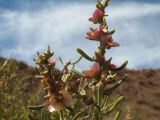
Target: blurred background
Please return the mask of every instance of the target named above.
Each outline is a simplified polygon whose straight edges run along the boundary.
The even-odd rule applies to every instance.
[[[25,106],[30,105],[39,104],[43,103],[42,97],[43,95],[42,89],[38,81],[34,78],[35,72],[35,65],[33,59],[35,56],[37,51],[42,52],[47,49],[49,44],[55,53],[55,58],[61,56],[64,61],[71,59],[76,60],[80,55],[76,52],[76,48],[80,48],[87,52],[91,57],[98,44],[97,42],[86,40],[84,35],[89,29],[91,27],[97,27],[87,20],[91,16],[95,9],[95,4],[96,0],[18,0],[0,0],[0,67],[2,67],[8,57],[10,59],[3,70],[0,70],[0,111],[2,114],[0,117],[1,120],[22,120],[28,120],[28,115],[30,113]],[[129,62],[126,70],[122,71],[117,75],[121,76],[126,73],[129,75],[128,80],[115,92],[125,96],[125,101],[121,108],[123,112],[122,119],[127,118],[124,120],[159,120],[160,116],[160,51],[159,53],[160,47],[160,26],[159,22],[160,18],[160,0],[110,0],[110,3],[106,11],[109,15],[107,18],[108,25],[110,30],[116,29],[113,39],[121,44],[121,46],[107,51],[105,56],[108,58],[113,57],[112,62],[119,66],[126,58]],[[75,67],[80,70],[88,69],[92,64],[84,60]],[[61,67],[59,62],[56,67]]]

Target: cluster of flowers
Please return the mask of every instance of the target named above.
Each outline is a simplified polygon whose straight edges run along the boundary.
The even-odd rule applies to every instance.
[[[128,62],[126,61],[119,67],[111,63],[112,58],[108,59],[105,58],[105,54],[106,50],[116,47],[120,44],[112,40],[112,35],[116,30],[109,31],[108,28],[105,17],[106,17],[105,9],[108,5],[109,0],[102,0],[102,2],[97,1],[96,5],[96,9],[92,16],[88,19],[95,24],[99,24],[98,28],[94,29],[93,28],[85,35],[88,40],[97,41],[101,44],[96,49],[93,57],[90,56],[78,47],[77,52],[81,55],[79,59],[75,62],[69,61],[64,64],[61,58],[59,59],[63,65],[63,69],[58,71],[55,67],[57,61],[51,57],[55,54],[49,49],[42,55],[38,53],[38,58],[35,60],[38,67],[39,74],[36,77],[40,79],[44,85],[47,93],[44,99],[47,99],[47,103],[45,104],[50,112],[57,111],[61,111],[67,109],[67,114],[65,110],[65,115],[68,115],[67,118],[68,119],[81,117],[79,118],[94,118],[97,120],[101,120],[103,115],[108,114],[113,111],[122,100],[123,98],[122,96],[118,96],[110,105],[106,98],[110,95],[112,91],[116,89],[126,78],[126,76],[120,80],[116,80],[115,75],[116,77],[116,72],[121,70],[125,68]],[[84,58],[94,63],[90,70],[88,70],[81,72],[75,70],[75,65],[83,58]],[[117,116],[119,116],[120,112],[117,112]],[[29,107],[33,109],[38,107]],[[112,85],[109,88],[108,85]]]
[[[63,74],[67,74],[68,72],[68,70],[67,65],[64,65],[64,67],[61,71],[56,69],[55,67],[56,63],[56,59],[53,59],[52,57],[54,54],[55,53],[50,51],[50,47],[48,47],[48,50],[42,55],[41,56],[38,52],[37,54],[38,58],[39,59],[35,60],[37,65],[38,65],[39,74],[35,77],[39,78],[44,85],[46,90],[47,94],[44,98],[49,100],[48,101],[46,104],[47,105],[50,112],[57,111],[63,109],[68,103],[68,102],[72,100],[72,98],[69,94],[65,89],[64,83],[61,78]]]
[[[97,2],[97,8],[93,14],[93,16],[89,18],[89,21],[93,22],[95,24],[100,24],[98,28],[94,29],[91,28],[91,31],[87,32],[86,34],[86,38],[90,40],[92,40],[99,41],[101,45],[101,46],[109,48],[114,47],[120,46],[119,45],[119,43],[113,41],[112,36],[112,34],[116,31],[112,30],[114,31],[108,31],[108,28],[106,22],[105,16],[108,16],[105,13],[105,8],[108,4],[109,0],[105,0],[101,3],[102,2]]]
[[[97,41],[101,42],[100,43],[100,45],[95,53],[94,60],[96,63],[93,65],[91,70],[85,72],[86,75],[90,77],[94,77],[96,74],[100,73],[101,70],[100,69],[101,66],[106,69],[115,71],[120,70],[125,67],[126,64],[127,66],[127,60],[120,68],[116,68],[116,65],[112,64],[111,63],[112,58],[111,58],[108,60],[106,60],[104,56],[105,52],[105,49],[110,49],[112,47],[116,47],[120,46],[120,44],[114,41],[113,42],[112,35],[115,31],[116,30],[109,31],[108,28],[105,17],[108,16],[105,13],[105,9],[108,5],[109,0],[104,0],[101,2],[98,1],[96,5],[97,8],[93,14],[93,16],[89,18],[89,21],[93,22],[95,24],[99,24],[98,28],[95,29],[91,28],[90,27],[91,31],[87,32],[86,35],[85,35],[88,40]]]

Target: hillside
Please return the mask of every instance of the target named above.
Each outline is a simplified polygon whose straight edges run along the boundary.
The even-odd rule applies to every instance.
[[[160,69],[145,69],[140,71],[130,70],[126,70],[119,74],[127,73],[128,75],[128,79],[120,88],[118,92],[125,96],[126,100],[126,101],[125,105],[130,107],[131,115],[136,120],[159,120],[160,116]]]
[[[0,111],[1,115],[0,116],[0,120],[28,120],[28,117],[29,111],[26,106],[29,105],[34,104],[38,104],[39,96],[38,98],[39,92],[39,82],[34,78],[35,70],[36,69],[34,69],[23,62],[14,60],[15,59],[8,60],[8,61],[4,68],[3,65],[5,63],[6,59],[2,58],[0,58],[0,102]]]
[[[140,71],[132,70],[125,70],[119,73],[119,77],[120,76],[125,73],[129,74],[128,75],[128,80],[121,85],[117,92],[125,96],[125,101],[122,106],[123,106],[122,111],[124,111],[124,116],[129,113],[128,117],[129,117],[133,120],[159,120],[160,116],[160,69],[145,69]],[[30,67],[26,64],[23,62],[14,60],[10,60],[7,64],[10,66],[12,74],[14,70],[16,76],[13,82],[13,80],[8,83],[12,83],[11,88],[5,89],[2,93],[1,91],[2,96],[0,97],[1,101],[3,99],[3,95],[5,94],[11,98],[7,98],[7,102],[8,103],[1,107],[6,107],[6,111],[4,112],[0,109],[1,113],[7,114],[5,113],[6,112],[10,110],[10,111],[15,109],[19,107],[20,106],[22,107],[22,111],[18,111],[20,115],[21,114],[22,114],[26,108],[27,105],[39,103],[38,98],[42,98],[40,97],[35,97],[36,95],[40,95],[41,91],[40,88],[38,91],[39,85],[39,81],[38,81],[34,78],[35,70],[34,68]],[[0,89],[3,90],[3,82],[4,78],[5,77],[1,76],[0,81]],[[2,66],[2,62],[3,64],[5,60],[4,58],[0,58],[0,66]],[[13,103],[18,106],[13,107],[12,108],[10,104],[14,104]],[[6,115],[9,117],[14,116],[14,114],[13,114]],[[26,116],[20,116],[24,119],[27,119]],[[14,95],[14,98],[12,98],[12,95]],[[10,77],[9,79],[6,80],[10,80]],[[19,100],[22,99],[23,97],[23,100]],[[5,114],[4,117],[6,117]],[[16,100],[19,99],[18,101]]]

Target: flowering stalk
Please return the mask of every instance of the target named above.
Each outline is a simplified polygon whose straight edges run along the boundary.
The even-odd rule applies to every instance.
[[[102,0],[102,2],[97,1],[96,5],[96,9],[92,17],[89,18],[89,21],[93,22],[93,24],[98,24],[98,28],[91,28],[89,32],[86,33],[86,38],[91,41],[96,41],[100,43],[94,53],[93,57],[91,57],[86,53],[82,49],[78,48],[77,51],[81,56],[77,61],[73,62],[71,60],[65,63],[64,63],[60,57],[60,60],[63,65],[63,69],[59,70],[55,68],[56,64],[56,60],[51,57],[55,54],[50,50],[50,46],[44,54],[37,53],[38,58],[35,60],[37,65],[38,74],[36,77],[42,81],[44,88],[47,94],[44,98],[47,102],[39,106],[30,106],[27,108],[34,109],[42,109],[45,105],[49,112],[53,112],[54,119],[59,120],[66,119],[71,120],[84,119],[101,120],[109,114],[115,111],[116,107],[123,101],[124,97],[118,95],[110,104],[109,99],[113,91],[119,87],[122,82],[126,79],[126,75],[121,79],[117,81],[116,73],[121,70],[125,68],[128,62],[126,61],[119,67],[111,63],[112,58],[106,60],[105,56],[106,50],[110,49],[113,47],[118,47],[119,43],[115,42],[112,38],[112,36],[115,30],[109,31],[106,21],[106,16],[105,9],[108,5],[109,0]],[[94,63],[90,70],[88,70],[81,72],[75,70],[75,66],[82,58],[82,57]],[[120,111],[118,111],[113,119],[118,120],[120,116]]]

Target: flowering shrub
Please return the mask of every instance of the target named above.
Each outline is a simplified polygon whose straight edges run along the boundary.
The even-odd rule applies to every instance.
[[[109,31],[108,28],[105,17],[107,16],[105,13],[105,9],[108,5],[109,0],[104,0],[101,2],[97,1],[96,5],[96,9],[92,17],[89,18],[89,21],[93,22],[94,24],[98,24],[98,28],[95,29],[91,28],[89,32],[86,33],[86,38],[89,40],[96,41],[100,43],[94,54],[92,58],[86,53],[82,49],[78,48],[77,51],[80,55],[80,57],[76,62],[68,61],[64,63],[61,58],[59,59],[63,65],[63,69],[59,70],[55,68],[56,64],[56,60],[52,58],[55,53],[50,50],[50,46],[44,54],[37,53],[37,58],[35,61],[37,65],[37,69],[38,73],[37,72],[36,78],[40,79],[44,87],[46,94],[44,97],[44,104],[36,106],[28,106],[29,109],[34,110],[41,110],[44,108],[46,108],[48,112],[52,112],[52,114],[46,115],[44,114],[42,119],[65,120],[89,119],[96,120],[101,120],[108,115],[114,111],[115,111],[120,102],[123,100],[123,96],[118,95],[111,103],[109,98],[114,90],[126,79],[126,75],[120,80],[116,77],[116,73],[121,70],[125,68],[128,62],[126,61],[119,67],[111,63],[112,58],[108,59],[105,58],[105,54],[107,50],[113,47],[118,47],[119,43],[115,42],[112,37],[115,30]],[[88,70],[81,72],[75,70],[75,65],[83,58],[93,63],[93,65],[90,70]],[[120,116],[120,111],[117,110],[114,120],[118,120]],[[34,116],[30,115],[30,119],[34,119]]]

